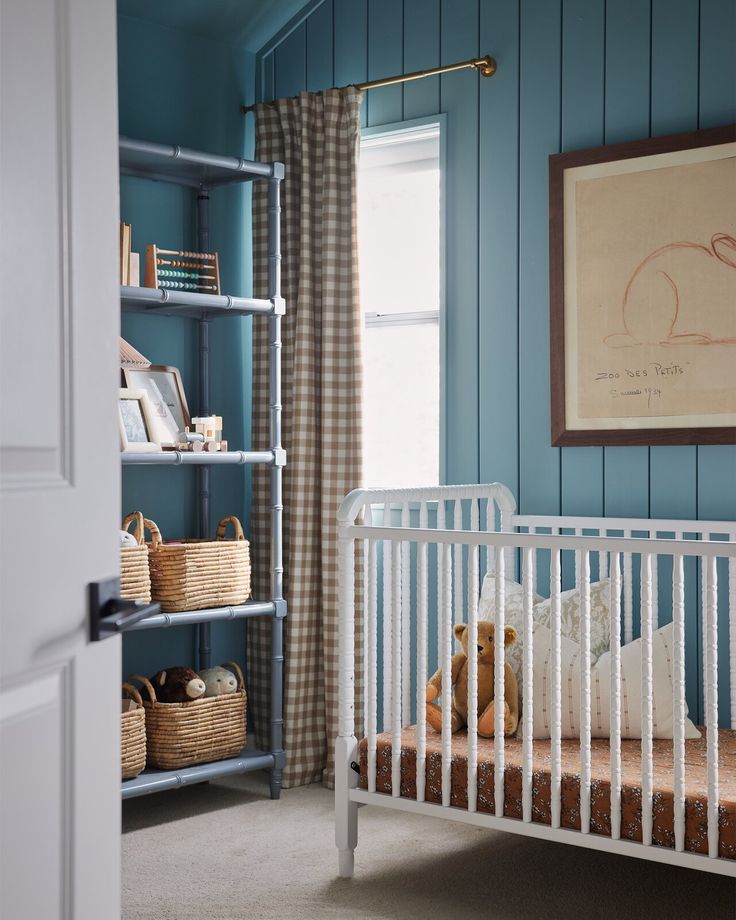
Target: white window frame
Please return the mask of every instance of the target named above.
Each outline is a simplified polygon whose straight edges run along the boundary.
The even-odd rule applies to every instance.
[[[446,306],[446,114],[442,113],[378,126],[365,127],[361,129],[361,140],[368,138],[378,139],[391,136],[399,140],[402,134],[411,134],[422,128],[438,128],[439,137],[440,199],[439,232],[439,310],[384,314],[363,312],[365,327],[400,325],[439,324],[439,445],[439,485],[446,483],[447,456],[446,431],[446,367],[447,363]]]

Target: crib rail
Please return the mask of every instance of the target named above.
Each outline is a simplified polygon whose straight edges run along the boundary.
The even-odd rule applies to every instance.
[[[608,705],[610,785],[610,839],[598,834],[585,845],[638,847],[642,853],[660,849],[653,839],[655,708],[655,642],[661,621],[672,619],[671,701],[672,774],[674,793],[674,843],[671,861],[736,875],[736,860],[723,858],[719,850],[719,628],[728,627],[727,670],[721,672],[721,686],[726,683],[731,716],[722,723],[736,729],[736,523],[518,516],[513,497],[505,486],[494,485],[405,490],[365,490],[350,494],[341,507],[339,537],[341,620],[340,643],[340,718],[336,762],[338,837],[342,868],[352,869],[352,843],[357,837],[357,776],[349,765],[358,759],[355,717],[355,565],[361,564],[364,583],[359,613],[362,623],[364,689],[360,733],[367,740],[367,795],[386,799],[377,789],[379,731],[388,732],[391,742],[390,797],[401,809],[420,808],[427,802],[427,682],[435,666],[440,675],[441,733],[441,808],[453,812],[453,678],[454,626],[467,623],[469,649],[478,645],[479,589],[487,573],[494,575],[493,608],[494,637],[505,636],[508,578],[520,582],[523,691],[521,695],[521,818],[507,817],[504,671],[507,657],[504,641],[494,642],[493,817],[504,826],[525,825],[525,833],[547,832],[534,822],[535,710],[544,705],[548,718],[551,829],[568,835],[561,827],[563,722],[579,741],[580,835],[591,837],[591,786],[592,782],[591,587],[595,580],[608,580],[610,674],[607,687]],[[702,657],[702,688],[707,758],[707,858],[686,851],[686,663],[685,625],[697,626]],[[624,730],[621,653],[634,640],[640,643],[641,844],[622,840],[622,741]],[[467,769],[467,813],[480,823],[492,816],[479,812],[479,668],[475,654],[468,657]],[[569,687],[563,719],[563,648],[562,605],[567,582],[576,593],[579,610],[579,646],[575,671],[577,715],[571,716]],[[549,631],[543,700],[535,700],[535,669],[541,659],[536,650],[535,589],[549,597]],[[416,803],[402,798],[402,738],[413,723]],[[565,682],[573,681],[573,668],[566,665]],[[601,714],[596,712],[596,734],[600,737]]]

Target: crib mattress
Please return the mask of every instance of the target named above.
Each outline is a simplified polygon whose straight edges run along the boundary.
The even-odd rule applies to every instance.
[[[705,731],[700,727],[701,738],[686,740],[686,835],[685,848],[690,851],[707,854],[707,776]],[[719,856],[736,859],[736,731],[721,729],[719,733]],[[673,744],[666,739],[653,742],[654,782],[653,811],[653,843],[674,848]],[[622,756],[621,834],[623,838],[641,841],[641,757],[640,740],[621,741]],[[610,772],[609,743],[607,739],[592,739],[591,832],[610,837]],[[562,739],[562,779],[561,826],[580,830],[579,742],[575,739]],[[532,821],[551,824],[550,767],[550,740],[534,740],[532,799]],[[522,743],[520,738],[507,738],[505,745],[505,789],[504,816],[522,818]],[[494,813],[494,740],[478,738],[478,811]],[[451,805],[467,809],[467,732],[458,732],[452,740],[451,785]],[[425,801],[441,804],[442,753],[440,735],[428,727],[427,742]],[[414,726],[402,731],[401,766],[401,797],[416,798],[416,743]],[[389,732],[377,736],[376,792],[392,794],[392,740]],[[367,788],[367,738],[359,743],[361,788]]]

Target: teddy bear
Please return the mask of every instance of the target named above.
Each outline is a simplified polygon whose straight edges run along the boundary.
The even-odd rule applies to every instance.
[[[204,681],[205,687],[204,698],[233,693],[237,690],[238,681],[234,674],[230,671],[223,667],[212,667],[201,671],[199,677]]]
[[[491,738],[494,734],[495,716],[494,693],[494,624],[487,621],[478,621],[477,663],[478,693],[478,735]],[[463,651],[453,655],[451,679],[454,689],[451,720],[451,732],[455,733],[467,725],[468,705],[468,625],[459,624],[454,627],[454,637],[461,642]],[[505,662],[504,673],[504,733],[511,736],[518,728],[519,712],[518,684],[510,665]],[[442,709],[433,702],[440,695],[442,687],[442,668],[430,678],[426,688],[426,718],[429,725],[439,733],[442,729]],[[517,639],[516,630],[508,625],[504,632],[505,647],[511,644]]]
[[[189,702],[203,696],[205,692],[205,683],[198,674],[188,667],[174,667],[160,670],[150,679],[155,689],[157,700],[163,703],[176,703]]]

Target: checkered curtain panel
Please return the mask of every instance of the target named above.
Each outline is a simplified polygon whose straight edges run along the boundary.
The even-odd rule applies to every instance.
[[[284,575],[288,612],[285,635],[284,729],[287,763],[282,782],[287,787],[321,781],[333,784],[333,746],[338,727],[338,615],[336,514],[343,496],[362,482],[362,406],[361,327],[357,258],[356,189],[361,93],[352,87],[307,94],[256,107],[257,159],[285,163],[285,179],[282,185],[282,290],[287,309],[282,327],[283,407],[283,443],[288,455],[284,476]],[[269,750],[271,621],[249,621],[249,699],[258,747]],[[253,477],[252,535],[254,558],[254,597],[269,597],[269,470],[256,466]],[[253,449],[267,449],[269,441],[268,394],[268,323],[264,317],[253,322]],[[256,297],[267,297],[267,204],[265,183],[254,184],[254,291]],[[360,616],[356,627],[356,661],[362,661]],[[361,687],[356,685],[356,722],[360,722]]]

